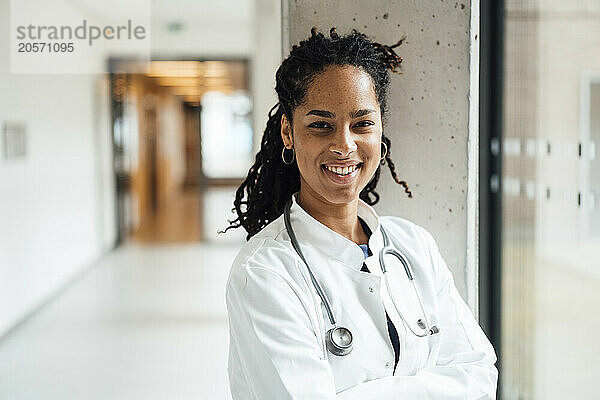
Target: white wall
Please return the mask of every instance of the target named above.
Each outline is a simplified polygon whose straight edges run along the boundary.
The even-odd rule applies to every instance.
[[[10,0],[0,0],[0,24],[6,28],[0,38],[0,122],[20,121],[26,124],[27,154],[23,159],[0,160],[0,335],[95,260],[101,254],[103,238],[99,220],[98,173],[96,164],[101,156],[95,152],[95,136],[97,128],[95,97],[98,77],[94,75],[19,75],[10,73],[8,28],[10,24]]]
[[[381,215],[398,215],[409,219],[427,228],[437,240],[442,254],[454,274],[457,287],[477,315],[477,261],[478,137],[478,42],[475,38],[478,33],[479,18],[477,2],[447,2],[434,0],[397,2],[389,0],[366,1],[362,0],[340,1],[309,0],[300,2],[284,0],[284,10],[289,7],[289,24],[283,19],[291,45],[310,36],[310,29],[314,25],[327,36],[331,26],[336,26],[339,34],[350,32],[352,28],[356,28],[382,44],[394,44],[405,34],[408,40],[395,50],[403,58],[402,75],[393,74],[389,101],[389,120],[383,131],[392,141],[391,155],[400,178],[406,180],[414,197],[407,199],[402,187],[394,182],[385,165],[378,187],[382,199],[375,207]]]
[[[254,27],[254,48],[251,65],[251,81],[254,106],[253,112],[254,144],[255,154],[260,148],[260,144],[268,118],[268,112],[278,101],[275,89],[275,74],[282,60],[281,51],[281,0],[256,0],[256,6],[255,10],[256,20]]]
[[[221,0],[217,1],[197,0],[157,0],[152,2],[152,26],[151,39],[153,56],[164,57],[235,57],[250,56],[254,49],[254,5],[256,0]],[[168,24],[175,21],[182,22],[183,29],[178,32],[172,32],[168,30]]]

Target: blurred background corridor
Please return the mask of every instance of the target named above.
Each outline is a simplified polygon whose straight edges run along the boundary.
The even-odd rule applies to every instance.
[[[0,399],[230,399],[226,370],[228,339],[224,291],[231,263],[246,237],[243,227],[219,234],[235,218],[232,209],[235,190],[244,179],[258,149],[269,110],[276,102],[274,76],[290,38],[301,29],[285,29],[289,13],[302,7],[286,0],[152,1],[152,60],[144,65],[123,53],[104,58],[107,74],[12,74],[5,54],[9,54],[8,34],[0,36],[0,347]],[[471,185],[472,203],[462,191],[461,201],[477,209],[476,270],[472,280],[455,278],[498,353],[500,374],[498,399],[600,399],[600,342],[595,338],[600,325],[600,168],[597,146],[600,140],[600,0],[466,2],[366,2],[330,3],[311,0],[297,20],[326,29],[333,22],[380,33],[384,19],[402,18],[393,30],[408,34],[406,74],[394,90],[398,131],[407,137],[405,154],[398,147],[398,163],[428,201],[395,208],[383,203],[384,214],[408,215],[438,230],[463,223],[441,197],[458,192],[459,185]],[[428,148],[416,155],[455,163],[468,144],[453,142],[462,130],[474,129],[479,136],[479,166],[467,164],[480,183],[437,180],[441,165],[413,161],[411,153]],[[471,66],[481,86],[467,74],[470,61],[458,54],[463,64],[437,64],[457,49],[445,33],[464,35],[463,50],[480,62],[471,46],[481,46],[481,62]],[[84,13],[102,13],[102,6],[90,0],[61,0],[65,7]],[[480,131],[468,125],[453,126],[444,119],[478,112]],[[10,27],[10,0],[0,0],[0,23]],[[428,118],[439,114],[440,126],[421,128]],[[455,272],[463,270],[462,259],[448,259]],[[470,105],[474,88],[481,91],[481,103]],[[417,115],[421,120],[412,126],[399,122]],[[368,12],[369,25],[355,22]],[[453,101],[451,90],[467,105]],[[321,9],[327,9],[334,17],[322,17]]]
[[[8,62],[0,61],[0,103],[3,137],[2,145],[0,227],[0,399],[230,399],[226,372],[228,338],[224,292],[229,267],[246,236],[242,228],[219,234],[233,218],[233,195],[251,165],[269,110],[275,102],[274,77],[281,55],[280,1],[231,0],[215,2],[200,1],[152,1],[152,62],[140,68],[138,60],[117,55],[106,59],[108,74],[11,75]],[[104,5],[88,1],[65,2],[64,7],[84,12],[105,13]],[[0,0],[0,16],[3,25],[9,26],[10,0]],[[0,50],[8,52],[8,37],[2,34]]]

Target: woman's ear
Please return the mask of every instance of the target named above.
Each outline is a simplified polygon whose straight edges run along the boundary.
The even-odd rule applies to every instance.
[[[285,114],[282,114],[281,121],[281,135],[284,145],[286,148],[290,148],[293,144],[293,138],[291,125],[288,119]]]

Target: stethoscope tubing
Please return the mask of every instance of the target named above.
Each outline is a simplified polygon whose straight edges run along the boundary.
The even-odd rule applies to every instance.
[[[379,254],[380,265],[384,276],[384,280],[390,297],[395,308],[404,323],[414,335],[421,337],[429,336],[436,333],[437,327],[430,327],[429,321],[423,305],[422,300],[416,285],[413,272],[409,262],[403,254],[394,249],[389,246],[389,239],[382,225],[380,226],[383,238],[384,246],[383,250]],[[422,334],[415,332],[405,319],[402,313],[400,312],[390,288],[387,277],[387,269],[385,265],[384,258],[385,254],[393,254],[402,263],[408,278],[415,293],[424,318],[427,331],[426,333]]]
[[[430,326],[418,289],[416,286],[413,273],[410,264],[404,255],[395,249],[390,247],[390,242],[387,233],[381,224],[380,226],[384,244],[383,248],[379,254],[379,262],[388,293],[396,310],[404,323],[415,336],[424,337],[438,333],[440,329],[436,326]],[[387,277],[387,269],[385,265],[384,256],[389,253],[399,259],[414,290],[425,321],[424,333],[420,334],[414,331],[401,312],[394,299]],[[330,303],[325,293],[304,256],[301,250],[290,221],[290,210],[292,201],[291,197],[287,202],[284,208],[284,222],[293,247],[306,266],[313,284],[317,293],[321,299],[326,311],[331,324],[334,328],[337,325]]]
[[[326,309],[330,323],[334,326],[336,326],[336,321],[328,300],[320,284],[316,278],[312,270],[304,256],[300,248],[294,232],[291,226],[290,217],[291,197],[286,204],[284,212],[284,222],[293,247],[302,260],[306,266],[313,284]]]

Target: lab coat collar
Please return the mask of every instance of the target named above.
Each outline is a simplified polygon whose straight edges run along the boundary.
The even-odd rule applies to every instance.
[[[364,255],[362,249],[355,243],[334,231],[314,218],[303,209],[297,202],[298,191],[292,195],[292,204],[290,208],[290,215],[291,223],[299,243],[303,247],[309,243],[314,248],[325,255],[329,259],[334,259],[356,270],[360,270],[364,261]],[[380,220],[374,209],[360,198],[358,201],[358,214],[366,223],[372,231],[369,241],[369,247],[373,255],[377,256],[380,250],[383,246],[383,238],[380,227]]]

